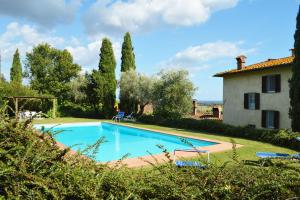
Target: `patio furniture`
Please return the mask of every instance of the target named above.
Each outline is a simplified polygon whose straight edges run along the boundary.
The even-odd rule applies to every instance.
[[[177,167],[196,167],[201,168],[203,169],[207,167],[207,166],[202,164],[202,163],[195,161],[176,161],[175,164]]]
[[[20,100],[24,100],[26,101],[23,106],[30,100],[35,99],[37,99],[42,100],[47,99],[52,101],[52,118],[56,118],[57,100],[57,98],[53,97],[44,97],[26,96],[5,96],[4,99],[7,99],[12,100],[15,106],[15,109],[13,110],[15,113],[15,117],[18,118],[20,117],[25,119],[26,118],[28,119],[36,114],[37,113],[34,111],[31,112],[35,112],[30,114],[30,111],[26,111],[21,113],[21,114],[19,113],[21,108],[23,108],[19,106]]]
[[[290,158],[290,154],[281,153],[265,152],[257,152],[256,155],[258,157],[264,159],[284,158]]]
[[[291,155],[292,158],[295,159],[300,159],[300,153],[295,154]]]
[[[131,114],[124,117],[124,120],[127,121],[135,121],[135,119],[133,115],[134,115],[133,111]]]
[[[197,161],[185,161],[177,160],[176,162],[176,152],[184,152],[201,153],[207,153],[207,160],[208,164],[210,160],[209,154],[209,151],[205,150],[191,149],[175,149],[173,153],[173,161],[177,167],[195,167],[203,169],[208,167],[207,166]]]
[[[118,112],[118,114],[111,119],[115,121],[117,122],[118,120],[119,122],[124,118],[125,114],[125,112]]]

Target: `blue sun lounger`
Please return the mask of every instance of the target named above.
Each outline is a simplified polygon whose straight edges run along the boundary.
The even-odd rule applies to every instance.
[[[180,152],[186,152],[207,153],[208,156],[207,161],[208,163],[209,161],[209,151],[205,150],[189,149],[185,149],[181,150],[179,149],[175,149],[173,153],[173,160],[176,166],[179,167],[195,167],[203,169],[208,167],[207,166],[197,161],[182,161],[180,160],[176,161],[176,152],[182,151]]]
[[[125,114],[125,112],[118,112],[118,114],[111,119],[115,121],[120,121],[124,118]]]
[[[257,157],[262,158],[290,158],[290,154],[280,153],[264,152],[257,152],[256,155]]]
[[[206,168],[207,166],[202,164],[202,163],[195,161],[176,161],[175,164],[177,167],[195,167],[202,168]]]
[[[292,158],[296,159],[300,159],[300,153],[296,154],[291,155]]]

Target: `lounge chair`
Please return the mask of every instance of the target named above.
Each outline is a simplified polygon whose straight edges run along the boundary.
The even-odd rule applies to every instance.
[[[207,167],[207,166],[202,164],[202,163],[195,161],[176,161],[175,164],[177,167],[196,167],[201,168],[203,169]]]
[[[133,115],[134,115],[133,111],[131,114],[124,117],[124,120],[129,121],[135,121],[135,119]]]
[[[115,121],[120,121],[124,118],[125,114],[125,112],[118,112],[118,114],[111,119]]]
[[[291,155],[292,158],[295,159],[300,159],[300,153],[295,154]]]
[[[290,154],[281,153],[265,152],[258,152],[257,151],[256,156],[260,158],[265,159],[270,158],[268,159],[275,158],[290,158]]]
[[[176,152],[180,152],[178,151],[184,152],[203,153],[207,153],[208,157],[207,158],[207,162],[209,162],[209,151],[205,150],[189,149],[184,150],[176,149],[175,149],[173,153],[173,161],[177,167],[192,167],[203,168],[201,169],[207,168],[207,166],[197,161],[185,161],[177,160],[176,162]]]

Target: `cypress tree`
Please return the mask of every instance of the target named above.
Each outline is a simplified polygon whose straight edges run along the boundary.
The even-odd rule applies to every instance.
[[[292,65],[292,77],[290,81],[290,109],[290,115],[292,122],[291,126],[293,131],[300,132],[300,6],[299,9],[297,19],[296,31],[294,37],[295,41],[294,45],[295,53],[295,57],[294,61]]]
[[[134,55],[132,43],[130,34],[128,31],[124,36],[124,40],[122,46],[121,68],[121,72],[126,72],[130,70],[134,70],[136,69],[135,60],[135,55]],[[120,106],[121,110],[125,111],[126,113],[137,112],[137,104],[135,101],[135,100],[129,98],[127,94],[120,90]]]
[[[128,31],[124,36],[124,40],[122,46],[121,68],[121,72],[125,72],[130,70],[134,70],[136,69],[135,62],[135,55],[134,55],[132,43],[130,34]]]
[[[115,109],[114,109],[116,97],[116,90],[117,84],[115,74],[116,63],[112,46],[112,44],[109,39],[105,38],[102,41],[102,45],[100,51],[99,71],[100,75],[101,86],[102,94],[102,110],[104,117],[110,117],[114,115]]]
[[[11,82],[19,84],[22,84],[22,68],[20,60],[20,57],[18,49],[17,49],[14,54],[13,59],[13,61],[12,66],[10,72],[10,76]]]

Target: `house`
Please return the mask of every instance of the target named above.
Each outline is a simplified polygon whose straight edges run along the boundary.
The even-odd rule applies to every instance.
[[[294,50],[292,49],[292,56],[276,59],[269,59],[265,61],[247,66],[245,65],[246,57],[242,55],[237,57],[237,68],[235,69],[215,74],[214,77],[223,77],[223,99],[224,103],[223,114],[224,114],[223,119],[224,123],[236,126],[249,126],[258,128],[277,129],[287,129],[291,128],[291,120],[289,117],[290,100],[289,95],[289,80],[292,75],[292,65],[295,54]]]

